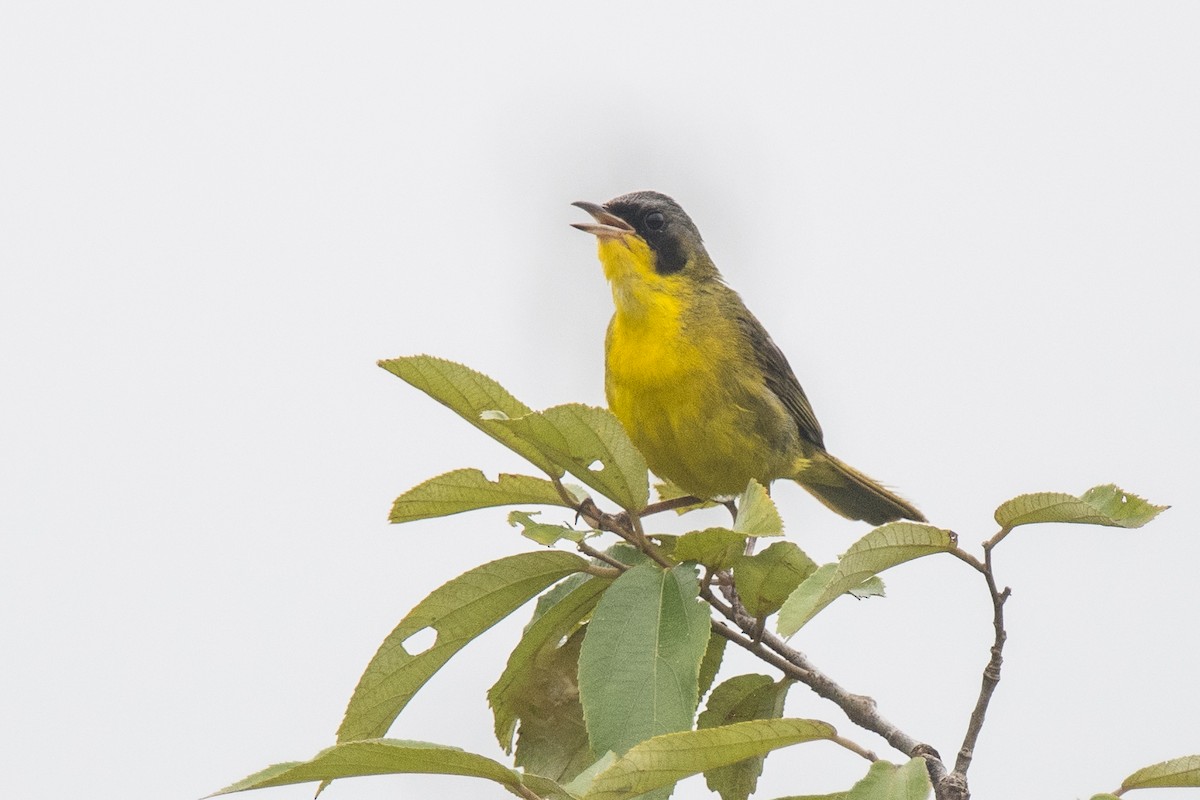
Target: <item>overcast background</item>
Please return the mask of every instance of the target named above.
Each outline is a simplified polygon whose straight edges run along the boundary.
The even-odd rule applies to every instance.
[[[308,758],[331,742],[352,688],[382,638],[425,593],[474,565],[531,547],[496,510],[390,528],[384,518],[396,494],[450,468],[527,471],[516,457],[374,364],[380,358],[428,351],[489,373],[531,406],[602,401],[602,337],[612,304],[589,237],[567,226],[585,216],[568,204],[650,187],[673,195],[695,218],[717,263],[791,358],[837,455],[894,486],[972,548],[994,532],[993,507],[1022,491],[1080,491],[1107,481],[1174,508],[1142,532],[1059,525],[1018,530],[996,553],[1000,580],[1012,586],[1005,670],[970,776],[976,798],[1078,797],[1113,788],[1136,767],[1200,750],[1197,498],[1200,215],[1200,7],[1192,2],[719,4],[715,3],[8,3],[0,13],[0,732],[5,792],[14,798],[197,798],[274,762]],[[794,642],[849,689],[875,696],[887,718],[952,757],[959,745],[990,644],[990,605],[978,576],[951,558],[928,558],[888,573],[888,599],[837,603]],[[524,609],[465,649],[402,714],[390,735],[456,745],[500,759],[484,697],[529,615]],[[758,797],[845,789],[866,765],[832,745],[812,744],[770,758]],[[792,535],[818,560],[831,560],[867,529],[835,518],[794,485],[776,487]],[[337,782],[327,798],[509,797],[498,787],[469,779],[399,776]],[[893,761],[902,758],[803,687],[794,688],[788,714],[824,718]],[[731,651],[723,676],[767,669]],[[308,785],[260,792],[262,798],[311,798]],[[676,797],[707,796],[695,778]]]

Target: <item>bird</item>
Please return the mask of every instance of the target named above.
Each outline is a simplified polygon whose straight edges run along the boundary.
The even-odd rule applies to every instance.
[[[793,479],[837,515],[878,525],[901,519],[925,522],[925,516],[911,503],[827,452],[820,424],[786,357],[735,291],[727,285],[707,251],[697,226],[674,199],[656,191],[637,191],[599,204],[581,201],[572,204],[588,213],[594,221],[571,225],[596,237],[599,258],[616,307],[605,337],[605,391],[608,404],[653,473],[698,498],[720,500],[738,496],[752,479],[767,487],[776,479]]]

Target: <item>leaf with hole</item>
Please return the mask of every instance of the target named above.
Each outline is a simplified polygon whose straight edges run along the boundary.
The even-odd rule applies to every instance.
[[[550,546],[561,540],[565,540],[577,543],[583,541],[588,532],[576,530],[565,525],[542,523],[532,518],[541,512],[511,511],[508,516],[508,522],[510,526],[522,528],[522,535],[544,546]]]
[[[561,477],[562,471],[533,446],[503,427],[489,423],[480,416],[486,411],[498,411],[509,417],[519,417],[530,413],[531,409],[514,397],[498,383],[486,375],[455,362],[426,355],[417,355],[379,361],[380,366],[454,411],[474,426],[514,451],[553,477]]]
[[[550,585],[571,574],[584,570],[588,562],[574,554],[558,551],[537,551],[510,556],[477,567],[453,579],[432,592],[413,609],[386,638],[362,675],[349,703],[338,733],[338,742],[377,738],[385,734],[397,716],[426,681],[466,644]],[[436,641],[420,653],[410,653],[405,644],[412,636],[431,628],[436,631]]]
[[[1007,530],[1020,525],[1051,522],[1089,524],[1114,527],[1137,528],[1148,523],[1170,506],[1155,505],[1112,484],[1093,487],[1078,497],[1063,493],[1037,493],[1021,495],[1004,503],[996,509],[995,520]]]
[[[569,472],[582,482],[630,511],[638,511],[646,505],[649,495],[647,467],[643,458],[630,441],[619,421],[608,410],[579,404],[566,404],[514,418],[509,415],[488,414],[488,419],[507,430],[556,466]]]

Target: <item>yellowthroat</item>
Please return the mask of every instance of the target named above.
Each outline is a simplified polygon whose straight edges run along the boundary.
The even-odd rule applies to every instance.
[[[752,477],[765,485],[778,478],[794,479],[830,509],[847,518],[878,524],[903,518],[924,522],[924,516],[911,504],[827,452],[820,425],[788,361],[736,292],[727,286],[707,252],[695,223],[673,199],[653,191],[625,194],[602,205],[577,201],[596,221],[573,226],[597,237],[599,256],[616,305],[605,339],[607,402],[654,473],[701,499],[740,494]]]

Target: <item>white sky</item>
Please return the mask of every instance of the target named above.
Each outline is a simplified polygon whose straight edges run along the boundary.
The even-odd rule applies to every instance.
[[[1200,751],[1196,584],[1200,522],[1197,498],[1200,220],[1200,10],[1194,2],[810,4],[520,4],[8,3],[0,13],[0,635],[0,740],[6,794],[21,798],[196,798],[275,761],[307,758],[331,742],[355,681],[382,638],[426,592],[477,563],[529,548],[497,510],[393,528],[383,521],[396,494],[446,469],[522,470],[518,459],[373,364],[377,358],[430,351],[488,372],[531,406],[602,401],[601,339],[611,306],[590,238],[567,227],[584,216],[569,204],[649,187],[675,196],[697,221],[717,262],[791,358],[837,455],[890,483],[971,546],[994,532],[993,507],[1021,491],[1079,491],[1106,481],[1175,507],[1143,532],[1064,526],[1021,529],[997,551],[1000,579],[1013,586],[1005,670],[971,775],[976,797],[1087,797],[1154,761]],[[849,689],[876,696],[886,716],[952,758],[974,699],[990,636],[987,595],[975,575],[950,558],[921,561],[888,574],[888,600],[838,603],[794,642]],[[454,744],[497,758],[484,696],[528,615],[523,610],[464,651],[401,716],[391,735]],[[843,789],[867,766],[833,748],[813,744],[772,757],[758,797]],[[867,528],[837,520],[796,487],[776,487],[792,535],[817,559],[831,560]],[[339,782],[327,798],[509,797],[481,781],[400,776]],[[794,688],[788,714],[824,718],[890,758],[900,758],[802,687]],[[260,792],[262,798],[311,798],[312,785]],[[724,673],[770,671],[738,656]],[[693,779],[675,797],[708,796]]]

